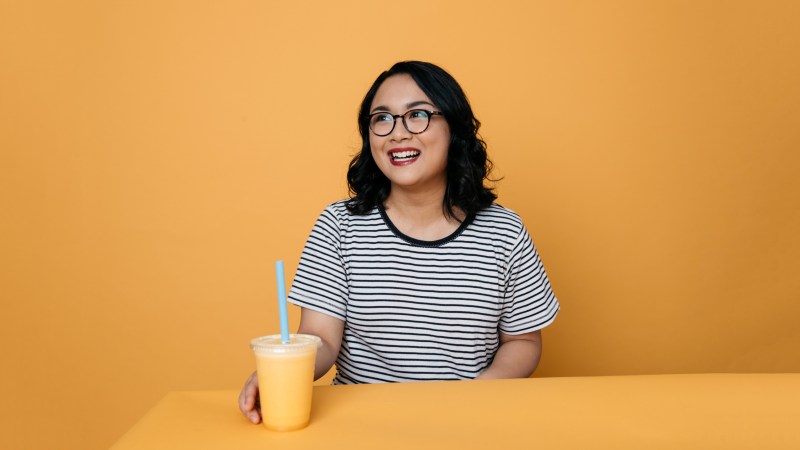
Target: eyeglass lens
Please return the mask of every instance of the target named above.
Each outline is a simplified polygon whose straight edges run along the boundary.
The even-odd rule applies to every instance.
[[[405,127],[410,133],[418,134],[424,132],[427,128],[429,124],[430,116],[428,112],[423,110],[410,110],[401,116]],[[377,136],[386,136],[392,132],[396,124],[396,117],[389,113],[379,113],[371,116],[370,123],[370,128]]]

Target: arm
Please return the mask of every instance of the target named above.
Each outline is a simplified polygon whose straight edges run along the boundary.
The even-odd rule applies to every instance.
[[[305,308],[301,308],[301,322],[297,334],[308,334],[320,337],[323,345],[317,350],[314,379],[318,379],[327,373],[333,365],[340,349],[344,326],[344,322],[337,318]],[[255,425],[261,421],[260,408],[258,401],[258,380],[257,373],[253,372],[247,380],[239,396],[239,404],[241,412]]]
[[[500,332],[500,346],[490,366],[475,379],[479,379],[524,378],[531,376],[538,365],[542,349],[541,330],[517,335],[508,335]]]
[[[325,375],[332,367],[339,353],[340,348],[343,335],[344,322],[338,318],[305,308],[301,308],[301,320],[298,333],[314,335],[320,337],[322,341],[322,346],[317,350],[314,376],[315,380]]]

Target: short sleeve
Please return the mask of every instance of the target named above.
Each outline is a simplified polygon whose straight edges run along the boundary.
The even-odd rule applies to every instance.
[[[296,274],[287,301],[300,307],[307,308],[344,320],[346,320],[348,292],[347,274],[341,251],[342,235],[342,224],[332,204],[323,211],[317,220],[304,247]]]
[[[552,289],[537,251],[526,229],[522,226],[518,237],[511,250],[505,281],[505,287],[503,307],[500,323],[500,331],[510,335],[522,334],[538,330],[547,326],[554,320],[559,310],[559,304]]]

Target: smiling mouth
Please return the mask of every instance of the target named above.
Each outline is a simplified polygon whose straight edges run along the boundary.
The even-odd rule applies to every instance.
[[[421,152],[417,150],[404,150],[406,151],[391,152],[390,155],[393,161],[400,162],[413,160],[419,156]]]

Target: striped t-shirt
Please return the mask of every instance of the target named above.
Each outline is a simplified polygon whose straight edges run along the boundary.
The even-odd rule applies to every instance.
[[[496,203],[467,219],[453,234],[437,241],[420,241],[404,235],[391,222],[382,207],[364,215],[353,215],[347,209],[343,200],[328,206],[319,217],[305,246],[289,296],[290,303],[341,319],[345,322],[343,339],[336,363],[335,384],[371,383],[404,381],[473,379],[489,366],[499,345],[499,331],[512,335],[535,331],[552,323],[559,309],[559,304],[552,290],[537,252],[519,216]]]

